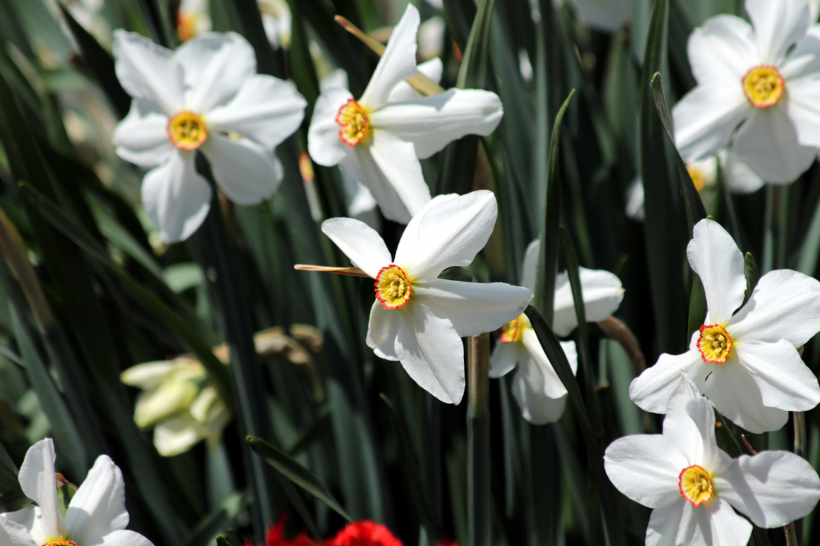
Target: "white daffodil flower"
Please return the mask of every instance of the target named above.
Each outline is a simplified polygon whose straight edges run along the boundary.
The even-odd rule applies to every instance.
[[[488,135],[494,131],[503,115],[503,108],[497,95],[488,91],[452,89],[438,95],[424,97],[417,94],[404,80],[416,76],[420,70],[437,83],[441,78],[440,68],[433,75],[416,66],[417,36],[419,25],[419,12],[410,3],[403,17],[394,30],[384,53],[362,97],[356,101],[347,89],[339,87],[324,90],[316,103],[308,135],[308,149],[315,163],[326,166],[339,165],[346,175],[368,186],[386,218],[405,224],[430,201],[429,189],[423,177],[419,158],[428,158],[452,141],[468,134]]]
[[[809,7],[806,0],[747,0],[745,5],[754,27],[739,17],[731,15],[719,15],[711,18],[689,37],[688,56],[698,86],[686,95],[673,109],[676,141],[684,161],[689,162],[715,154],[734,140],[733,149],[757,174],[769,183],[790,183],[811,165],[817,155],[820,144],[820,33],[809,31]]]
[[[244,38],[234,33],[201,35],[186,42],[175,51],[164,48],[137,34],[118,30],[113,41],[117,76],[124,89],[134,98],[130,112],[116,128],[113,139],[120,157],[150,170],[143,179],[142,198],[146,212],[163,240],[171,243],[186,239],[201,225],[208,213],[211,200],[211,187],[195,168],[195,153],[198,149],[208,158],[216,182],[228,198],[241,205],[256,204],[269,197],[281,181],[281,166],[273,153],[274,148],[299,127],[306,102],[290,83],[267,75],[257,75],[254,50]]]
[[[746,546],[752,531],[752,524],[734,511],[742,513],[757,526],[764,528],[781,527],[810,513],[820,498],[820,479],[809,463],[797,455],[782,451],[765,451],[753,456],[742,455],[735,460],[716,446],[715,434],[715,415],[709,402],[698,394],[694,386],[679,375],[679,386],[664,421],[662,434],[626,436],[615,441],[607,448],[604,458],[605,469],[612,483],[625,495],[636,502],[653,509],[646,533],[646,546],[654,546],[683,544],[687,546]]]
[[[695,225],[693,238],[687,248],[689,263],[703,284],[708,308],[704,324],[692,337],[689,351],[680,355],[662,354],[655,365],[645,370],[630,386],[630,398],[645,411],[665,414],[668,401],[683,371],[710,400],[720,413],[750,432],[757,433],[779,429],[786,423],[789,411],[808,411],[820,403],[820,387],[814,373],[803,363],[797,350],[820,330],[820,282],[801,273],[789,270],[774,270],[761,277],[747,303],[743,304],[746,285],[744,273],[744,257],[729,234],[716,222],[706,219]]]
[[[134,412],[134,421],[142,430],[154,428],[154,445],[160,454],[167,457],[178,455],[187,451],[202,440],[207,440],[209,448],[214,449],[220,441],[223,431],[232,418],[231,414],[215,388],[208,379],[208,374],[199,361],[187,356],[182,356],[172,360],[142,363],[125,370],[120,376],[122,383],[143,389],[136,401]]]
[[[401,237],[394,260],[379,234],[362,222],[348,218],[336,218],[325,221],[321,228],[356,266],[375,281],[375,300],[371,309],[366,342],[380,358],[401,362],[408,374],[423,388],[445,403],[459,404],[465,388],[464,354],[461,338],[495,330],[520,315],[530,302],[530,290],[501,283],[484,284],[437,279],[445,268],[456,266],[467,267],[491,236],[497,217],[497,202],[492,192],[481,190],[463,196],[449,195],[436,197],[411,220]]]
[[[518,365],[518,370],[513,380],[512,390],[523,416],[528,422],[538,425],[557,421],[564,412],[567,392],[540,344],[527,316],[523,314],[503,326],[500,340],[490,358],[490,377],[495,378],[505,375]],[[594,322],[606,319],[617,309],[623,297],[623,289],[619,279],[611,272],[581,268],[579,272],[587,321]],[[554,316],[555,332],[562,336],[568,335],[577,325],[574,302],[568,277],[565,271],[557,276],[554,303]],[[535,240],[529,245],[525,254],[521,285],[534,294],[540,240]],[[562,340],[561,344],[574,375],[577,369],[577,356],[575,342]]]
[[[600,30],[610,32],[620,29],[630,20],[632,13],[632,0],[553,0],[554,5],[559,6],[568,3],[574,7],[577,17],[590,27]]]
[[[88,546],[92,545],[119,546],[152,546],[151,542],[139,533],[125,529],[130,519],[125,507],[124,481],[120,470],[107,455],[99,456],[83,482],[71,499],[64,517],[61,513],[58,501],[57,483],[54,465],[56,457],[52,440],[47,438],[33,445],[28,451],[19,472],[19,481],[24,494],[36,502],[38,506],[29,506],[17,512],[0,515],[0,544],[7,546]]]
[[[744,194],[753,193],[765,185],[765,181],[753,171],[730,149],[725,149],[720,151],[716,157],[711,157],[696,161],[687,164],[687,169],[698,192],[716,185],[718,172],[717,168],[719,164],[725,178],[726,186],[731,193]],[[626,215],[633,220],[644,221],[644,191],[642,179],[639,175],[630,185],[627,191],[626,202]]]

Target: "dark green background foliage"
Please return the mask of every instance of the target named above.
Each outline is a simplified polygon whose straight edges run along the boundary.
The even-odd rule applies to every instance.
[[[577,384],[549,327],[551,317],[528,311],[557,372],[570,384],[570,402],[559,424],[528,426],[511,396],[509,377],[491,381],[488,417],[467,413],[468,395],[459,407],[440,404],[412,382],[397,363],[380,361],[364,343],[372,288],[366,279],[294,272],[293,263],[348,266],[347,260],[322,234],[312,217],[298,164],[319,82],[307,44],[317,42],[330,62],[347,71],[354,96],[362,92],[378,58],[332,20],[338,12],[366,31],[397,22],[406,2],[369,0],[288,0],[293,17],[290,47],[275,49],[268,44],[255,0],[210,0],[214,29],[239,31],[255,48],[260,72],[291,79],[310,104],[302,128],[277,149],[286,174],[279,192],[262,205],[214,207],[204,226],[187,242],[167,247],[154,242],[138,206],[140,172],[115,157],[109,133],[131,104],[115,77],[110,51],[69,16],[65,16],[76,50],[43,0],[0,0],[0,208],[21,234],[52,316],[45,320],[33,310],[17,274],[0,260],[0,505],[5,512],[25,505],[15,471],[30,444],[46,435],[55,438],[59,470],[78,485],[98,454],[109,453],[125,474],[130,525],[159,545],[199,546],[230,530],[261,543],[265,526],[287,512],[289,533],[307,529],[314,537],[329,538],[350,518],[383,521],[407,544],[431,544],[444,536],[479,545],[641,544],[650,511],[622,497],[607,481],[600,457],[608,443],[622,435],[660,431],[661,417],[643,414],[628,398],[628,384],[637,371],[625,351],[592,324],[572,334],[582,346]],[[617,315],[635,333],[650,366],[661,352],[682,353],[705,312],[702,289],[688,267],[684,251],[693,223],[707,214],[668,136],[668,108],[695,84],[686,57],[686,40],[693,28],[715,13],[744,13],[736,0],[635,0],[633,23],[612,35],[591,30],[575,19],[572,10],[539,0],[540,20],[534,24],[529,0],[445,0],[444,87],[480,87],[500,94],[506,115],[490,138],[465,137],[423,163],[433,194],[494,189],[501,210],[495,234],[468,271],[476,280],[518,283],[524,248],[540,233],[543,243],[540,286],[552,286],[556,271],[582,266],[614,271],[627,292]],[[237,416],[216,452],[201,444],[177,458],[162,458],[132,420],[135,391],[120,384],[119,373],[134,364],[191,352],[203,362]],[[783,266],[817,277],[820,242],[820,169],[815,165],[794,184],[737,197],[718,184],[707,211],[733,235],[747,258],[749,278]],[[282,357],[258,363],[249,340],[254,331],[299,323],[318,326],[324,336],[318,368],[323,388],[316,391],[304,369]],[[109,0],[101,14],[111,27],[137,31],[170,48],[177,46],[174,0]],[[339,171],[313,165],[323,217],[346,215]],[[646,180],[646,220],[642,226],[624,215],[625,190],[638,173]],[[820,414],[806,413],[807,445],[797,445],[816,468],[820,459]],[[793,449],[792,421],[781,431],[747,438],[755,448]],[[98,130],[79,145],[67,127],[77,115]],[[209,350],[229,340],[235,356],[229,374]],[[797,526],[803,545],[813,544],[816,511]],[[737,455],[739,433],[729,424],[720,436],[723,447]],[[755,531],[753,544],[783,543],[783,531]],[[804,361],[817,372],[820,349],[817,337],[805,347]],[[393,250],[401,234],[401,226],[383,221],[382,235]],[[532,62],[533,78],[525,79],[518,68],[522,50]],[[490,504],[468,502],[467,490],[487,493]],[[544,290],[535,307],[551,310],[551,290]],[[469,522],[480,506],[490,506],[481,525]],[[467,475],[468,458],[490,470]],[[429,4],[418,3],[424,21],[435,12]]]

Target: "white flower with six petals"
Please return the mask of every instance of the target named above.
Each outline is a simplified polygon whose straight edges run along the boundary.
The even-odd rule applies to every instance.
[[[436,197],[411,220],[401,237],[394,260],[379,234],[362,222],[348,218],[329,219],[322,224],[322,231],[366,274],[375,280],[376,296],[370,314],[367,343],[380,358],[401,362],[408,374],[423,388],[443,402],[459,404],[465,389],[464,353],[461,338],[495,330],[521,314],[531,299],[530,290],[501,283],[485,284],[438,279],[439,274],[447,267],[467,267],[491,236],[497,217],[497,202],[492,192],[481,190],[463,196],[445,195]]]
[[[820,403],[820,386],[814,373],[803,363],[797,350],[820,330],[820,282],[801,273],[789,270],[774,270],[761,277],[747,302],[743,304],[746,287],[743,256],[731,237],[717,222],[705,218],[696,224],[693,237],[687,248],[688,262],[703,283],[708,309],[704,324],[692,337],[689,351],[681,355],[662,354],[655,365],[645,370],[630,386],[630,398],[645,411],[665,414],[668,402],[682,370],[712,402],[720,413],[750,432],[757,433],[779,429],[786,423],[789,411],[808,411]]]
[[[186,42],[175,51],[168,50],[137,34],[117,30],[113,48],[118,78],[123,87],[134,99],[130,112],[116,128],[113,139],[120,157],[149,170],[142,182],[142,199],[146,212],[164,241],[173,242],[184,240],[196,231],[208,214],[212,194],[210,185],[195,169],[195,151],[200,150],[209,160],[215,180],[227,197],[237,204],[252,205],[270,197],[282,178],[281,166],[273,153],[274,148],[297,129],[301,123],[306,102],[290,83],[267,75],[257,75],[255,52],[244,38],[234,33],[200,35]]]

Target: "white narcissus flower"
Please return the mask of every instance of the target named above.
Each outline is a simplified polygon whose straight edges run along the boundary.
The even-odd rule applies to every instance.
[[[789,270],[774,270],[761,277],[747,302],[743,304],[746,285],[743,255],[727,232],[716,222],[706,219],[695,224],[694,235],[687,248],[689,263],[703,284],[708,310],[704,325],[692,335],[689,352],[679,355],[662,354],[655,365],[645,370],[630,386],[630,398],[645,411],[665,414],[668,401],[683,371],[710,400],[720,413],[750,432],[757,433],[779,429],[786,423],[789,411],[808,411],[820,403],[820,387],[814,373],[803,363],[797,350],[820,330],[820,282],[801,273]]]
[[[698,86],[686,95],[673,109],[676,143],[686,163],[713,155],[733,141],[734,152],[759,175],[769,183],[790,183],[811,165],[817,155],[820,139],[820,32],[809,32],[809,7],[806,0],[747,0],[745,5],[754,27],[742,19],[732,15],[719,15],[711,18],[689,37],[688,56]]]
[[[653,509],[646,533],[646,546],[662,546],[683,544],[687,546],[746,546],[753,526],[735,511],[742,513],[761,528],[781,527],[810,513],[820,498],[820,479],[809,463],[797,455],[782,451],[765,451],[753,456],[742,455],[734,460],[716,445],[714,411],[707,400],[699,396],[695,387],[678,374],[679,384],[664,421],[662,434],[629,436],[616,440],[607,448],[604,458],[605,469],[612,483],[625,495],[636,502]]]
[[[143,389],[137,399],[134,410],[134,421],[142,430],[154,428],[154,445],[160,454],[167,457],[178,455],[187,451],[202,440],[207,440],[209,448],[214,449],[220,441],[223,431],[231,419],[231,413],[208,378],[208,374],[199,361],[187,356],[183,356],[167,361],[150,362],[136,365],[122,372],[121,381],[125,384]]]
[[[394,31],[362,98],[355,100],[347,89],[339,87],[324,90],[316,103],[308,135],[308,149],[313,160],[320,165],[329,166],[339,165],[346,175],[368,187],[386,218],[405,224],[430,201],[429,189],[423,177],[419,158],[428,158],[452,141],[468,134],[488,135],[493,132],[503,116],[503,108],[497,95],[488,91],[452,89],[438,95],[421,97],[404,81],[419,74],[416,64],[416,36],[419,26],[419,13],[411,3]],[[434,79],[437,83],[441,74],[440,70]]]
[[[553,0],[553,3],[558,6],[568,3],[572,4],[579,19],[591,27],[599,30],[611,32],[620,29],[631,18],[632,10],[632,0]]]
[[[457,404],[461,401],[465,387],[464,354],[461,338],[495,330],[521,314],[531,299],[530,290],[501,283],[484,284],[438,279],[439,274],[448,267],[469,265],[491,236],[497,217],[497,202],[492,192],[481,190],[463,196],[449,195],[436,197],[411,220],[401,237],[394,260],[379,234],[360,221],[347,218],[336,218],[325,221],[321,228],[356,266],[375,281],[375,297],[370,314],[367,343],[380,358],[401,362],[408,374],[423,388],[442,401]]]
[[[201,35],[186,42],[175,51],[164,48],[137,34],[117,30],[114,43],[117,76],[124,89],[134,98],[130,112],[116,128],[113,139],[120,157],[150,170],[143,179],[142,199],[146,212],[163,240],[173,243],[188,238],[201,224],[208,214],[212,193],[208,182],[196,172],[195,159],[197,149],[208,158],[216,182],[228,198],[240,205],[256,204],[269,197],[281,181],[281,167],[272,150],[300,126],[306,102],[290,83],[267,75],[257,75],[255,52],[244,38],[234,33]]]
[[[107,455],[99,456],[83,482],[73,496],[63,517],[58,503],[57,484],[54,465],[56,457],[52,440],[47,438],[33,445],[28,451],[19,472],[19,480],[23,493],[36,502],[38,506],[29,506],[17,512],[0,515],[0,544],[7,546],[87,546],[95,545],[116,546],[152,546],[151,542],[139,533],[125,529],[130,519],[125,507],[124,481],[120,470]]]
[[[564,412],[567,392],[540,344],[527,316],[523,314],[503,326],[500,340],[490,358],[490,377],[501,377],[518,365],[512,386],[513,394],[526,420],[534,424],[544,424],[558,420]],[[610,272],[580,268],[579,272],[587,321],[594,322],[606,319],[617,309],[623,297],[623,289],[618,278]],[[566,271],[557,276],[554,304],[554,330],[558,335],[567,336],[577,325],[574,302],[568,277]],[[534,240],[527,249],[524,261],[521,285],[534,293],[539,247],[539,240]],[[577,356],[575,342],[566,341],[561,344],[574,375],[577,368]]]

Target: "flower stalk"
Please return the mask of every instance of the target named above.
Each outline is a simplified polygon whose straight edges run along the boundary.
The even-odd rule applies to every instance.
[[[490,356],[489,333],[483,333],[470,337],[468,363],[469,377],[468,436],[468,521],[470,542],[471,546],[486,546],[490,544],[491,535],[490,492],[490,426],[488,406],[489,384],[489,362]]]

